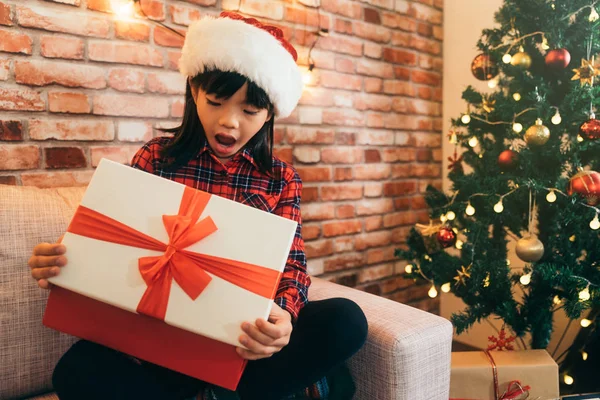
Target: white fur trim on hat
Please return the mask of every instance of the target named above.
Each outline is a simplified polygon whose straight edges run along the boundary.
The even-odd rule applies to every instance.
[[[289,116],[296,106],[302,94],[303,82],[300,71],[293,57],[277,39],[267,31],[239,20],[224,18],[205,17],[191,24],[187,33],[179,64],[180,71],[187,77],[193,77],[207,70],[214,69],[236,72],[248,78],[265,91],[275,108],[275,115],[282,118]]]

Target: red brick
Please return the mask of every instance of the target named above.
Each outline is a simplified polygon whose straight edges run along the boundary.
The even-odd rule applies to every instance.
[[[40,51],[42,56],[49,58],[58,58],[82,60],[84,55],[84,43],[82,39],[69,37],[51,36],[43,35],[40,42],[41,46]]]
[[[383,226],[383,217],[379,215],[374,215],[376,216],[370,216],[363,219],[365,223],[365,229],[368,233],[369,232],[381,229]]]
[[[392,36],[391,43],[393,46],[404,47],[410,47],[413,42],[411,34],[405,32],[395,31]]]
[[[384,48],[383,53],[383,57],[386,61],[398,64],[407,65],[413,66],[416,65],[417,58],[415,53],[403,50],[396,49],[390,48]]]
[[[363,197],[363,189],[362,185],[351,185],[347,184],[343,185],[339,184],[334,186],[325,186],[321,188],[321,198],[323,201],[342,200],[354,200],[359,199]]]
[[[275,20],[282,20],[284,12],[284,4],[277,2],[265,2],[262,0],[245,0],[240,3],[238,0],[223,0],[222,5],[223,9],[231,10],[235,10],[239,8],[239,12],[254,16],[267,18]]]
[[[423,132],[412,132],[412,138],[413,142],[416,147],[421,147],[434,148],[441,147],[442,143],[442,138],[440,134],[429,133]]]
[[[133,157],[138,150],[140,146],[127,146],[119,145],[121,146],[99,147],[92,147],[90,151],[91,151],[91,156],[92,164],[93,168],[98,166],[102,158],[104,158],[123,164],[130,164]]]
[[[300,124],[305,124],[318,125],[322,124],[323,120],[323,112],[322,108],[314,107],[307,107],[303,106],[297,108],[299,116],[299,120]]]
[[[303,147],[297,147],[293,149],[293,155],[294,159],[302,163],[308,164],[311,163],[318,163],[320,160],[320,152],[319,148],[302,146]]]
[[[311,58],[314,64],[318,66],[318,70],[331,70],[335,69],[335,53],[328,51],[322,51],[317,49],[313,49],[311,53]],[[298,52],[298,64],[308,66],[309,62],[308,57],[309,47],[301,47],[299,46],[295,48]],[[312,42],[308,45],[312,47]],[[313,75],[314,73],[317,71],[313,71]]]
[[[337,206],[335,210],[335,215],[337,219],[345,219],[354,217],[354,206],[350,204],[345,204],[343,205]]]
[[[354,239],[351,235],[350,237],[339,237],[334,239],[334,251],[337,253],[342,253],[354,250]]]
[[[182,117],[184,113],[184,109],[185,103],[183,99],[178,99],[174,101],[173,102],[171,106],[171,116],[174,117]]]
[[[426,129],[421,124],[422,120],[409,115],[405,115],[390,113],[392,114],[384,114],[384,123],[383,127],[390,129],[405,129],[409,130]]]
[[[414,84],[408,82],[397,80],[386,80],[383,84],[383,89],[384,93],[389,94],[410,96],[414,96],[415,90]]]
[[[114,12],[111,0],[87,0],[87,8],[90,10],[98,11],[103,12],[110,13]]]
[[[4,81],[8,80],[12,63],[13,62],[9,59],[0,59],[0,81]]]
[[[194,21],[200,19],[202,15],[199,10],[194,8],[177,5],[169,5],[169,12],[171,16],[173,23],[180,25],[188,26]]]
[[[336,18],[335,20],[335,24],[334,29],[336,32],[341,33],[352,35],[353,33],[353,25],[352,21]]]
[[[387,112],[391,111],[392,107],[392,98],[384,95],[368,94],[362,93],[354,97],[354,104],[356,109],[361,111],[370,110],[380,111]]]
[[[420,162],[427,162],[432,160],[432,153],[430,149],[418,149],[417,152],[416,156],[416,160]]]
[[[36,186],[42,188],[55,187],[86,186],[89,182],[93,174],[93,171],[71,171],[67,172],[56,172],[34,173],[25,173],[21,174],[21,180],[24,186]]]
[[[391,38],[391,32],[388,28],[366,23],[358,22],[354,22],[354,32],[356,36],[369,40],[376,42],[383,43],[388,43]]]
[[[11,9],[9,4],[0,3],[0,25],[11,26],[13,25],[13,20],[11,14]]]
[[[368,93],[378,93],[382,92],[383,86],[383,80],[378,78],[374,78],[366,77],[364,80],[365,91]]]
[[[375,9],[366,7],[364,9],[364,20],[365,22],[374,24],[379,25],[381,24],[381,17],[379,11]]]
[[[322,14],[319,20],[319,13],[316,11],[310,10],[304,7],[302,8],[298,8],[285,5],[285,20],[292,23],[311,26],[323,28],[329,28],[330,22],[329,16]]]
[[[15,61],[15,78],[18,83],[22,83],[27,85],[42,86],[56,84],[68,87],[80,87],[96,89],[101,89],[106,87],[106,82],[103,68],[94,66],[75,64],[63,62],[37,61]]]
[[[17,170],[34,169],[39,167],[40,160],[39,149],[37,146],[29,145],[5,145],[0,145],[0,170]]]
[[[333,254],[333,240],[322,240],[320,241],[316,241],[306,242],[305,245],[306,256],[309,258],[315,258],[327,256]]]
[[[403,211],[405,212],[400,212],[384,215],[384,227],[388,228],[403,225],[414,225],[417,221],[416,214],[412,211]]]
[[[293,164],[293,159],[292,148],[289,147],[285,148],[279,147],[273,149],[273,155],[283,161],[289,164]]]
[[[217,1],[218,0],[183,0],[189,3],[200,5],[206,7],[211,7],[216,5]]]
[[[395,135],[395,144],[401,146],[405,146],[412,145],[414,142],[411,134],[410,134],[406,132],[396,132]],[[412,161],[415,158],[411,158]]]
[[[369,113],[367,116],[367,126],[371,128],[384,128],[385,124],[384,120],[385,114],[377,113]]]
[[[131,142],[146,142],[152,138],[152,134],[153,132],[151,124],[146,122],[130,121],[119,121],[118,126],[118,138],[120,141]]]
[[[174,51],[169,51],[167,52],[168,56],[168,63],[167,67],[172,70],[179,70],[179,65],[178,67],[179,60],[181,57],[181,51],[173,50]]]
[[[145,89],[145,74],[141,71],[134,70],[130,68],[114,68],[109,71],[108,85],[115,90],[129,92],[144,93]]]
[[[379,280],[393,275],[394,271],[394,265],[390,263],[366,268],[361,269],[359,273],[359,283],[362,283]],[[357,239],[357,245],[358,243],[358,237]]]
[[[328,71],[321,71],[321,86],[328,88],[334,88],[350,90],[359,91],[362,89],[362,85],[363,79],[360,77],[352,75],[342,74],[336,72]]]
[[[427,72],[423,71],[415,70],[412,73],[412,81],[416,83],[429,85],[432,86],[439,86],[441,83],[441,75],[436,73]]]
[[[21,121],[9,120],[0,120],[0,141],[23,141],[22,130],[22,125]]]
[[[422,177],[433,178],[441,177],[441,166],[438,164],[416,164],[411,166],[412,176],[418,177]]]
[[[302,235],[304,240],[307,241],[319,238],[321,233],[321,229],[319,225],[309,225],[303,224],[302,229]]]
[[[169,108],[168,99],[161,97],[153,97],[145,96],[141,97],[129,95],[102,94],[94,96],[94,106],[93,113],[97,115],[126,116],[161,118],[169,117]]]
[[[356,142],[355,138],[355,134],[352,132],[337,132],[336,135],[336,144],[347,145],[354,145]]]
[[[333,130],[316,128],[312,128],[301,126],[294,127],[290,126],[287,128],[286,139],[289,144],[333,144],[335,139],[335,133]]]
[[[357,143],[365,145],[390,145],[394,144],[394,133],[386,130],[377,131],[379,130],[366,130],[359,133],[357,137]]]
[[[420,86],[418,89],[417,95],[418,97],[423,99],[430,100],[432,97],[432,90],[430,87]]]
[[[387,27],[394,28],[409,32],[415,32],[417,28],[417,23],[414,19],[392,12],[385,12],[385,11],[381,13],[382,24]]]
[[[383,193],[383,184],[379,182],[368,182],[366,183],[365,184],[364,193],[365,197],[370,198],[381,197]]]
[[[355,167],[355,179],[360,180],[380,180],[388,178],[391,174],[391,166],[384,164],[372,164],[368,165],[359,165]]]
[[[158,1],[152,0],[143,0],[142,5],[143,3],[143,12],[147,15],[149,19],[157,21],[165,21],[165,8],[163,0]]]
[[[395,260],[395,247],[391,247],[387,248],[382,248],[372,249],[367,251],[366,263],[369,265]]]
[[[395,0],[361,0],[362,2],[366,2],[374,6],[388,9],[393,10],[395,5]]]
[[[45,101],[43,99],[40,92],[23,89],[4,89],[0,88],[0,110],[7,111],[45,111],[46,107]]]
[[[442,50],[441,42],[432,40],[419,37],[411,36],[410,39],[409,47],[426,53],[436,55],[440,55]]]
[[[66,33],[83,36],[89,36],[105,38],[109,37],[110,29],[110,24],[108,19],[88,16],[83,13],[54,11],[54,9],[46,8],[33,8],[17,6],[17,19],[20,26],[31,28],[41,29],[54,32]]]
[[[356,67],[357,73],[365,75],[373,76],[383,78],[394,78],[394,70],[392,65],[386,63],[368,60],[362,59],[357,62]]]
[[[355,65],[353,60],[346,58],[336,58],[335,63],[335,67],[336,71],[344,73],[353,74],[355,71]]]
[[[364,153],[364,158],[366,163],[376,163],[381,161],[381,155],[379,151],[380,150],[372,149],[366,149]]]
[[[417,28],[417,33],[422,36],[427,37],[432,37],[433,35],[433,26],[432,26],[428,24],[419,22]]]
[[[428,22],[432,24],[440,25],[442,24],[443,14],[441,11],[435,9],[421,4],[414,3],[410,6],[415,12],[415,17],[419,20]]]
[[[353,102],[353,97],[348,95],[346,92],[341,92],[339,91],[334,94],[334,102],[336,107],[345,108],[352,108],[354,107]]]
[[[411,175],[411,170],[409,165],[403,164],[399,164],[401,165],[394,165],[392,168],[392,178],[396,179],[399,178],[403,178],[410,177]]]
[[[113,121],[84,120],[70,120],[31,120],[29,123],[29,135],[32,140],[45,140],[50,139],[80,141],[111,141],[115,137]]]
[[[394,66],[394,75],[396,79],[404,81],[409,81],[411,76],[411,71],[410,69],[399,66]]]
[[[414,285],[414,280],[405,278],[400,276],[401,277],[396,277],[386,280],[382,288],[383,292],[386,293],[392,292],[396,290],[406,288],[410,286]]]
[[[2,29],[0,29],[0,52],[19,53],[28,55],[32,54],[32,41],[31,37],[24,33]]]
[[[336,14],[342,15],[349,18],[356,20],[362,18],[362,6],[355,2],[350,2],[346,0],[321,0],[321,6],[324,11],[330,12]]]
[[[302,191],[302,201],[303,203],[312,202],[318,200],[319,196],[319,188],[317,187],[311,187],[303,186]]]
[[[365,258],[364,254],[360,253],[354,253],[350,254],[345,254],[327,259],[324,263],[325,272],[330,272],[353,268],[362,267],[365,263]]]
[[[85,93],[69,92],[62,92],[52,91],[48,93],[48,99],[49,109],[51,112],[62,113],[68,113],[83,114],[90,113],[91,109],[89,102],[89,98]]]
[[[362,158],[362,149],[349,147],[345,148],[335,147],[324,148],[321,152],[321,157],[323,162],[327,164],[337,164],[341,163],[348,164],[355,164],[361,162]]]
[[[0,185],[11,185],[16,186],[17,184],[17,180],[16,176],[12,175],[0,175]]]
[[[364,200],[357,204],[356,209],[357,215],[361,216],[363,215],[367,215],[384,214],[393,211],[393,203],[392,199],[384,198],[386,199],[374,199]]]
[[[329,36],[327,37],[323,37],[317,42],[316,47],[320,49],[332,51],[339,53],[348,54],[356,56],[361,56],[363,49],[363,44],[359,41],[355,39],[337,36]]]
[[[311,47],[315,41],[317,36],[314,30],[308,30],[297,28],[294,33],[294,40],[296,45],[300,46],[304,46]]]
[[[134,41],[145,42],[149,42],[150,32],[150,28],[147,24],[125,21],[115,21],[115,36],[120,39],[130,40]]]
[[[87,160],[82,148],[74,147],[52,147],[44,149],[45,161],[45,169],[71,168],[82,168],[87,166]]]
[[[387,231],[380,231],[378,232],[365,233],[357,236],[355,243],[355,249],[360,252],[369,248],[385,246],[391,243],[391,232]]]
[[[405,198],[395,198],[394,201],[394,206],[395,210],[406,210],[410,209],[411,202],[411,198]]]
[[[324,124],[336,126],[365,126],[365,118],[364,114],[358,111],[349,109],[344,109],[336,110],[328,109],[323,111],[322,115]]]
[[[298,167],[297,170],[303,182],[316,182],[331,181],[331,169],[328,167]]]
[[[373,43],[369,42],[365,42],[364,47],[364,54],[365,56],[370,58],[379,59],[382,57],[383,51],[383,47],[380,45]]]
[[[353,180],[353,172],[351,167],[338,167],[336,168],[335,169],[334,176],[334,180],[337,181],[348,181]]]
[[[62,4],[73,5],[71,6],[79,7],[81,3],[80,4],[80,0],[47,0],[45,1],[50,1]]]
[[[362,225],[360,220],[353,220],[337,221],[331,222],[327,222],[323,223],[323,233],[324,237],[331,237],[357,233],[362,231]]]
[[[444,32],[443,27],[439,26],[434,26],[433,28],[432,37],[440,41],[443,41],[444,36]]]
[[[313,203],[315,204],[302,204],[301,209],[302,217],[303,221],[316,221],[333,219],[335,215],[334,206],[331,204]]]
[[[384,192],[385,196],[402,196],[410,194],[416,193],[417,186],[415,181],[402,181],[398,182],[389,182],[384,184]]]
[[[125,43],[97,42],[92,41],[88,45],[88,55],[90,60],[113,63],[121,63],[139,65],[163,67],[163,58],[161,53],[157,50],[151,47],[139,44]]]
[[[185,94],[186,80],[184,76],[179,73],[163,72],[150,72],[147,77],[148,79],[148,88],[150,92],[165,94]]]
[[[176,47],[180,48],[183,47],[184,38],[165,28],[161,27],[154,27],[154,40],[155,44],[162,46],[169,47]],[[185,34],[185,31],[181,30],[176,30],[184,34]]]

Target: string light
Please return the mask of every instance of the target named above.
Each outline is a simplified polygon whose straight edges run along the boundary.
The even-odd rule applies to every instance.
[[[590,6],[591,10],[588,20],[589,19],[590,22],[594,22],[598,21],[599,18],[600,20],[600,16],[596,10],[592,5],[591,7]]]
[[[523,275],[520,278],[520,283],[525,286],[529,285],[531,281],[531,273]]]
[[[513,95],[513,99],[518,102],[519,101],[520,101],[522,97],[521,97],[520,93],[516,92],[518,93],[514,93]]]
[[[589,225],[592,230],[598,230],[600,227],[600,222],[599,218],[598,213],[597,213],[594,218],[590,223]]]
[[[449,211],[446,215],[447,220],[450,220],[451,221],[455,219],[456,218],[456,214],[452,211]]]
[[[498,82],[499,84],[497,76],[496,78],[492,79],[488,81],[488,87],[492,89],[498,86]]]
[[[523,125],[517,122],[513,124],[513,131],[517,133],[520,133],[523,129]]]
[[[580,143],[584,141],[584,138],[580,135],[577,136],[577,141],[580,142]]]
[[[557,199],[557,198],[556,194],[554,190],[550,190],[546,197],[546,200],[550,203],[554,203]]]
[[[575,242],[576,240],[576,235],[571,235],[573,236],[569,237],[569,239],[571,242]]]
[[[586,361],[588,358],[588,353],[584,351],[582,351],[582,357],[583,361]]]
[[[555,295],[553,299],[553,303],[556,305],[560,305],[562,302],[562,301],[558,295]]]
[[[133,17],[134,13],[134,2],[129,0],[111,0],[110,3],[113,11],[118,17],[123,18],[128,18]]]
[[[579,300],[582,301],[586,301],[590,299],[589,284],[585,289],[579,292]]]
[[[405,271],[407,274],[411,274],[413,269],[413,265],[409,264],[405,266]]]
[[[450,283],[446,283],[441,286],[441,290],[445,293],[449,293],[451,289],[451,285]]]
[[[584,328],[585,328],[589,327],[592,323],[592,321],[586,318],[585,318],[580,321],[580,325]]]
[[[455,244],[455,247],[460,250],[463,248],[463,244],[464,244],[461,240],[457,240]]]
[[[478,138],[474,136],[469,139],[468,144],[473,148],[475,148],[479,143]]]
[[[542,41],[542,45],[541,46],[543,50],[549,50],[550,48],[550,46],[549,46],[547,38],[544,36]]]
[[[502,60],[505,64],[510,64],[512,60],[512,58],[511,54],[507,53],[503,55]]]
[[[429,297],[433,298],[437,297],[438,293],[434,285],[433,284],[428,292]]]
[[[504,209],[504,207],[501,199],[499,202],[494,205],[494,211],[497,213],[502,213]]]
[[[461,120],[465,125],[470,123],[471,119],[470,115],[467,113],[462,115]]]
[[[440,221],[443,223],[445,223],[447,220],[447,216],[444,214],[443,213],[440,217]]]
[[[558,109],[557,107],[556,112],[552,118],[551,117],[551,122],[555,125],[559,125],[562,121],[561,115],[560,114]]]
[[[466,208],[465,213],[470,216],[474,215],[476,211],[474,207],[469,202]]]
[[[570,376],[566,374],[565,373],[564,379],[564,383],[568,385],[572,385],[574,383],[574,379]]]
[[[506,265],[509,266],[511,265],[511,262],[508,258],[506,261]]]

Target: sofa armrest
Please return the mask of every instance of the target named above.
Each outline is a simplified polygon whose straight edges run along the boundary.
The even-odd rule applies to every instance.
[[[308,297],[312,301],[335,297],[341,297],[351,299],[359,305],[367,317],[369,328],[367,341],[361,350],[348,361],[357,387],[355,400],[447,400],[449,395],[451,348],[453,329],[451,323],[447,320],[432,314],[394,301],[313,277]]]

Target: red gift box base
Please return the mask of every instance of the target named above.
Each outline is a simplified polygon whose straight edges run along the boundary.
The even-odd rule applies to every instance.
[[[94,342],[138,358],[234,391],[237,386],[247,362],[238,355],[233,346],[192,333],[169,325],[159,320],[142,315],[129,312],[59,287],[54,286],[50,292],[43,320],[45,326],[80,338]]]

